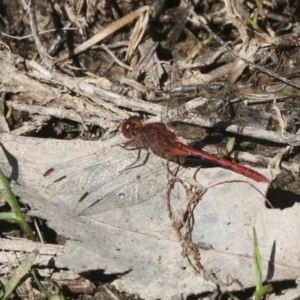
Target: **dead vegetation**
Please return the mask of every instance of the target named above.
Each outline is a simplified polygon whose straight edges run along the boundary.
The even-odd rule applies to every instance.
[[[150,122],[163,120],[171,124],[179,135],[193,142],[208,141],[210,145],[203,149],[216,154],[226,143],[228,137],[236,137],[235,151],[229,154],[232,159],[259,167],[269,168],[273,181],[267,195],[274,208],[288,208],[300,202],[299,179],[299,88],[299,20],[300,7],[298,1],[217,1],[213,0],[196,2],[178,1],[110,1],[22,1],[16,2],[4,0],[1,4],[0,43],[1,112],[0,121],[2,132],[17,136],[63,139],[106,140],[115,135],[122,120],[132,115],[139,115]],[[67,284],[74,293],[88,293],[96,291],[83,279],[81,289],[73,283]],[[195,244],[188,246],[184,245],[186,251],[195,249]],[[25,252],[32,252],[32,245],[27,247]],[[280,279],[294,279],[292,275]],[[184,296],[188,295],[190,291],[183,291]],[[66,278],[71,273],[63,273]],[[56,252],[62,251],[59,245]],[[49,255],[46,251],[40,255]]]

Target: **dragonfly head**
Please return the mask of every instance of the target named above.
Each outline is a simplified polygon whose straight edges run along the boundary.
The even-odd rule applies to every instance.
[[[136,116],[132,116],[127,119],[126,119],[120,124],[120,128],[124,136],[125,137],[129,139],[130,139],[136,136],[138,132],[143,126],[142,120],[138,117]]]

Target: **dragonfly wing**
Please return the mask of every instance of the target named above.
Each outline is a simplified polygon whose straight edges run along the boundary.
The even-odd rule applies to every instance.
[[[136,167],[126,170],[129,164],[136,159],[136,151],[129,151],[117,148],[117,156],[112,151],[107,154],[94,154],[55,166],[48,172],[47,176],[43,176],[40,184],[44,191],[50,195],[54,195],[53,200],[59,204],[63,204],[72,209],[75,210],[76,214],[85,215],[95,214],[115,208],[131,206],[147,200],[163,189],[154,184],[155,179],[157,184],[157,176],[161,173],[163,168],[160,163],[154,162],[145,164],[139,167]],[[142,153],[140,161],[143,162],[146,153]],[[158,158],[153,155],[151,160],[155,160]]]
[[[155,167],[151,170],[146,170],[141,167],[136,169],[132,169],[120,174],[114,178],[113,182],[105,182],[90,193],[87,196],[84,200],[78,203],[75,209],[79,215],[91,215],[117,208],[129,207],[148,200],[163,190],[163,186],[157,183],[157,177],[163,175],[164,169]]]
[[[77,195],[81,193],[90,191],[100,184],[113,178],[121,171],[125,169],[128,164],[128,159],[136,159],[136,154],[130,153],[130,157],[120,156],[120,150],[115,148],[115,150],[107,153],[100,151],[99,152],[62,163],[51,168],[41,177],[40,184],[41,188],[48,193],[56,195]],[[119,156],[119,160],[115,158]]]

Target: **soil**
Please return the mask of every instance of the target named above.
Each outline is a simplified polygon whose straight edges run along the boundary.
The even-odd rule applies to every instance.
[[[281,172],[273,181],[267,196],[274,208],[285,209],[300,201],[299,168],[299,133],[300,115],[299,95],[300,84],[298,67],[300,42],[298,24],[300,12],[299,1],[264,1],[261,7],[256,5],[258,1],[228,1],[226,8],[223,1],[214,0],[193,2],[188,4],[184,1],[80,1],[71,4],[67,1],[33,1],[39,35],[31,36],[35,26],[31,24],[33,16],[24,1],[11,1],[3,0],[0,5],[0,32],[1,36],[0,53],[1,58],[39,83],[45,84],[56,96],[48,95],[36,86],[36,91],[15,88],[13,77],[10,84],[1,89],[1,126],[3,132],[40,138],[70,139],[104,139],[114,134],[125,115],[138,114],[146,120],[158,114],[175,129],[176,133],[197,145],[197,141],[218,146],[212,151],[224,153],[229,138],[235,137],[234,152],[225,154],[239,162],[238,152],[248,152],[260,158],[246,163],[264,167],[279,164]],[[86,291],[72,288],[74,281],[63,287],[64,294],[71,299],[111,299],[113,294],[119,299],[138,299],[136,295],[129,295],[116,291],[108,284],[114,281],[98,271],[77,278],[80,287],[80,280],[88,279],[91,287]],[[77,89],[62,80],[42,80],[30,64],[31,60],[35,61],[51,73],[55,72],[93,84],[99,88],[116,93],[120,97],[113,99],[108,96]],[[97,35],[119,19],[148,4],[150,9],[143,11],[144,19],[134,17],[101,38]],[[47,242],[63,244],[64,239],[42,224],[41,229]],[[16,236],[15,229],[8,222],[2,234]],[[236,293],[237,299],[246,299],[252,296],[253,290]],[[205,99],[204,104],[194,109],[187,104],[196,99]],[[132,104],[121,97],[141,100],[143,104]],[[293,286],[291,282],[279,285],[281,290]],[[211,295],[198,295],[191,299],[202,299]],[[253,128],[250,133],[243,135],[244,128]],[[200,116],[202,121],[196,123],[194,116]],[[230,125],[236,125],[237,129],[233,132]],[[87,43],[93,37],[97,37],[93,42]],[[279,132],[278,138],[274,138],[274,133]]]

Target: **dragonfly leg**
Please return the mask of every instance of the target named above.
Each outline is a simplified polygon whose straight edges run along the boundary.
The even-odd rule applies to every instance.
[[[136,160],[128,165],[123,171],[122,169],[122,172],[127,170],[130,169],[139,167],[145,165],[149,158],[150,154],[147,150],[147,154],[145,158],[142,162],[141,164],[136,164],[140,161],[141,151],[143,149],[139,148],[138,149],[138,154]],[[134,150],[132,149],[125,148],[123,149],[130,150]]]
[[[136,150],[141,148],[139,147],[137,147],[135,141],[136,140],[130,140],[126,142],[121,144],[112,145],[111,147],[115,147],[118,146],[124,149],[129,150]],[[129,148],[130,147],[132,148]]]

